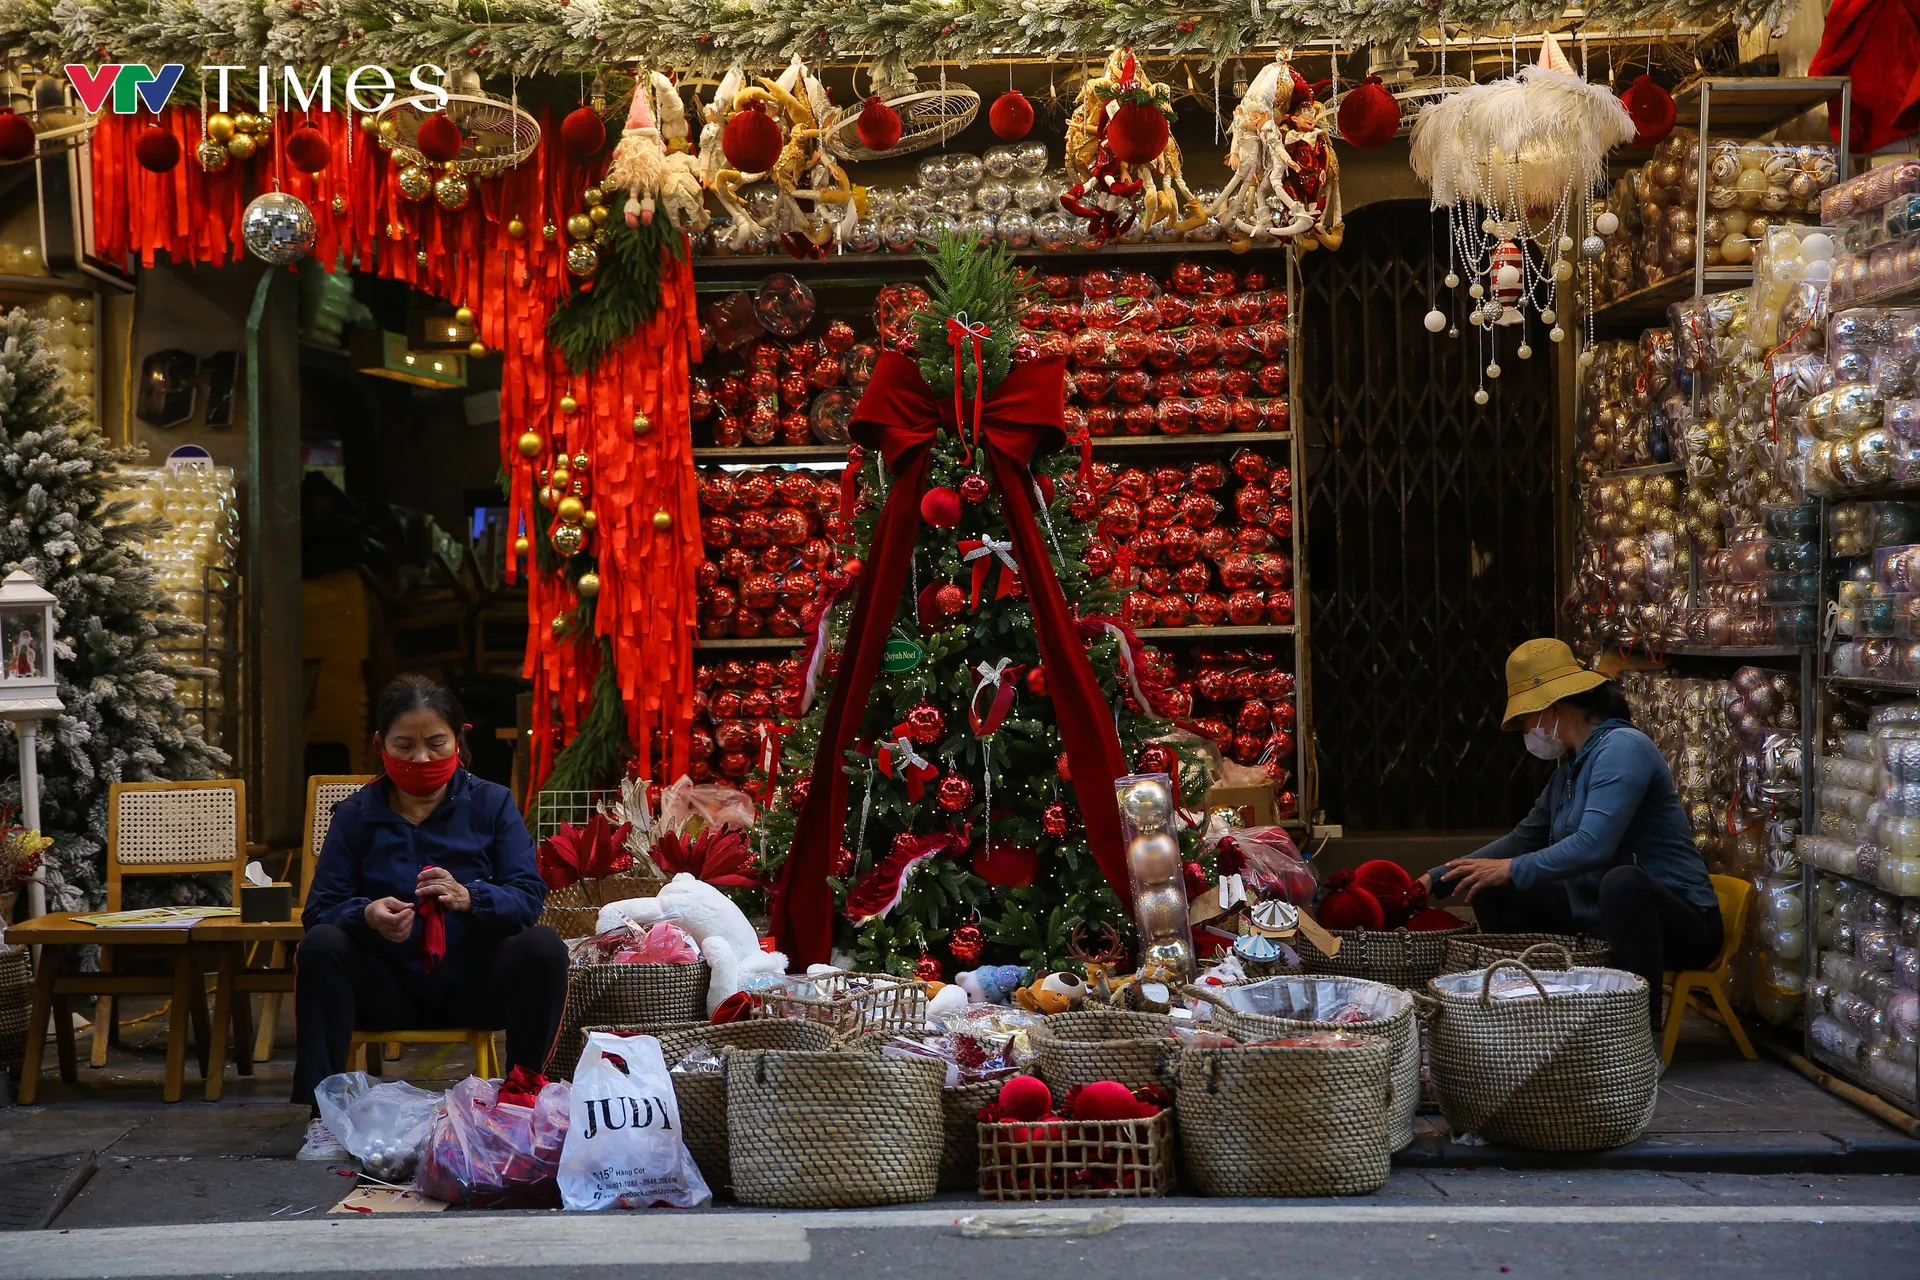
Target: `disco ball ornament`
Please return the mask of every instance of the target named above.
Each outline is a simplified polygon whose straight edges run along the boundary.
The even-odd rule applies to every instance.
[[[599,264],[598,252],[591,244],[580,242],[569,247],[566,257],[567,268],[574,276],[583,278],[593,275]]]
[[[313,248],[316,238],[316,221],[312,210],[300,199],[286,192],[269,192],[256,197],[244,210],[242,228],[243,242],[253,255],[273,265],[288,265],[305,257]]]
[[[1581,248],[1583,256],[1591,259],[1601,257],[1605,251],[1605,241],[1597,234],[1589,234],[1582,242]]]
[[[466,178],[458,173],[448,173],[437,180],[434,185],[434,194],[439,206],[449,211],[458,211],[465,208],[470,198],[471,190]]]

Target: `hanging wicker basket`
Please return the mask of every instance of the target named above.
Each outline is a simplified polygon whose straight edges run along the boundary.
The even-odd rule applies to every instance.
[[[705,961],[690,963],[576,965],[569,969],[567,995],[560,1031],[545,1071],[549,1077],[570,1080],[585,1043],[585,1028],[601,1024],[643,1030],[666,1030],[705,1020],[710,971]]]

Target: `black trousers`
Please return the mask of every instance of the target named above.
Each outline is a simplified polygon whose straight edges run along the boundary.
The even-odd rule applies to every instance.
[[[371,1031],[463,1027],[506,1031],[505,1064],[540,1072],[556,1040],[566,998],[568,957],[565,943],[547,926],[535,926],[501,941],[450,986],[426,983],[419,974],[398,969],[332,924],[311,928],[299,945],[296,962],[296,1061],[291,1102],[312,1105],[315,1087],[326,1077],[346,1070],[353,1030]]]
[[[1612,949],[1612,967],[1634,972],[1648,982],[1650,1016],[1657,1037],[1662,1024],[1662,979],[1665,972],[1704,967],[1712,962],[1723,941],[1723,925],[1718,912],[1701,913],[1637,865],[1612,867],[1602,878],[1598,898],[1598,934]],[[1546,932],[1568,934],[1578,933],[1565,883],[1552,882],[1523,891],[1510,884],[1479,892],[1471,902],[1481,927],[1489,932]]]

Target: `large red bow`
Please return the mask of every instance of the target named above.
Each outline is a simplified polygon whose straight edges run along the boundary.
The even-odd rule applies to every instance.
[[[912,359],[894,351],[881,355],[855,413],[850,432],[861,445],[879,449],[893,478],[862,574],[839,678],[831,694],[806,800],[801,808],[791,852],[778,873],[770,906],[777,943],[796,965],[827,962],[832,946],[833,910],[827,879],[844,833],[848,791],[846,752],[854,744],[909,572],[936,434],[942,427],[971,434],[976,418],[989,479],[998,492],[1034,615],[1036,634],[1091,851],[1122,903],[1131,904],[1131,889],[1111,780],[1127,772],[1109,707],[1094,676],[1035,518],[1029,467],[1034,459],[1064,443],[1065,359],[1054,357],[1019,363],[983,401],[971,406],[935,397]]]

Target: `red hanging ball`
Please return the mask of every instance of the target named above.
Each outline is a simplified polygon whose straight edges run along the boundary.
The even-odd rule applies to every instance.
[[[969,503],[977,504],[985,500],[991,492],[990,484],[983,475],[970,474],[961,481],[959,492],[962,498]]]
[[[560,136],[563,149],[576,159],[586,159],[597,155],[606,143],[606,125],[598,112],[586,105],[581,105],[563,119],[560,130]]]
[[[923,945],[915,967],[915,977],[922,982],[944,982],[944,972],[938,960],[927,951]]]
[[[982,932],[976,925],[969,923],[954,929],[949,938],[948,950],[958,964],[969,967],[976,966],[983,953],[985,942]]]
[[[310,120],[294,131],[285,144],[287,159],[300,171],[311,174],[318,173],[328,168],[332,158],[332,149],[330,141]]]
[[[1648,75],[1642,73],[1620,97],[1633,122],[1637,133],[1631,145],[1638,148],[1650,148],[1665,140],[1675,128],[1677,110],[1671,94]]]
[[[927,702],[921,702],[909,711],[905,719],[908,735],[914,743],[924,746],[931,746],[939,742],[945,734],[944,716],[938,708]]]
[[[1046,674],[1044,666],[1037,664],[1027,671],[1024,678],[1025,685],[1029,693],[1041,697],[1050,697]]]
[[[835,879],[845,879],[851,874],[855,865],[855,857],[851,850],[842,844],[832,860],[831,873]]]
[[[989,110],[989,124],[995,134],[1005,141],[1015,141],[1025,137],[1032,129],[1035,119],[1034,109],[1029,101],[1018,90],[1010,90],[998,97]]]
[[[950,813],[962,813],[972,802],[974,790],[972,783],[966,778],[956,774],[947,774],[941,778],[936,790],[936,799],[940,807]]]
[[[136,159],[143,168],[155,173],[165,173],[171,171],[179,162],[182,152],[180,143],[171,130],[156,125],[141,130],[134,146]]]
[[[878,96],[870,96],[865,101],[856,122],[856,132],[862,145],[872,152],[888,151],[897,145],[902,134],[902,122],[897,112]]]
[[[416,147],[424,158],[434,163],[444,164],[458,158],[464,144],[464,139],[459,128],[444,111],[439,111],[420,125],[415,142]]]
[[[1398,864],[1384,859],[1374,859],[1363,864],[1353,872],[1353,883],[1373,896],[1380,905],[1387,928],[1398,927],[1419,904],[1416,900],[1416,886],[1410,874]]]
[[[722,150],[729,164],[742,173],[763,174],[771,169],[777,161],[784,143],[780,127],[766,112],[760,101],[753,101],[729,118],[722,135]]]
[[[1392,140],[1398,130],[1400,122],[1400,105],[1378,77],[1370,75],[1343,97],[1338,114],[1338,124],[1341,135],[1349,144],[1365,149],[1377,148]]]
[[[1178,756],[1173,748],[1162,744],[1150,744],[1139,751],[1136,758],[1136,772],[1144,774],[1162,773],[1176,776],[1178,769]]]
[[[1043,808],[1040,823],[1043,834],[1056,839],[1064,838],[1072,830],[1076,816],[1071,807],[1060,801],[1053,801]]]
[[[1129,164],[1148,164],[1155,160],[1165,151],[1169,138],[1168,117],[1156,106],[1133,102],[1122,102],[1108,121],[1105,134],[1109,149],[1116,160]]]
[[[920,508],[922,519],[927,525],[936,528],[951,528],[958,525],[961,514],[961,495],[953,489],[945,487],[935,487],[926,491],[921,500]]]
[[[1023,887],[1032,884],[1037,871],[1038,853],[1034,848],[1018,845],[1005,837],[995,837],[983,843],[974,853],[971,862],[972,872],[997,888]]]
[[[36,144],[36,134],[31,122],[10,108],[0,110],[0,161],[11,162],[21,160],[32,154]]]
[[[944,618],[956,617],[965,607],[967,595],[960,587],[951,583],[941,584],[934,594],[934,608]]]

